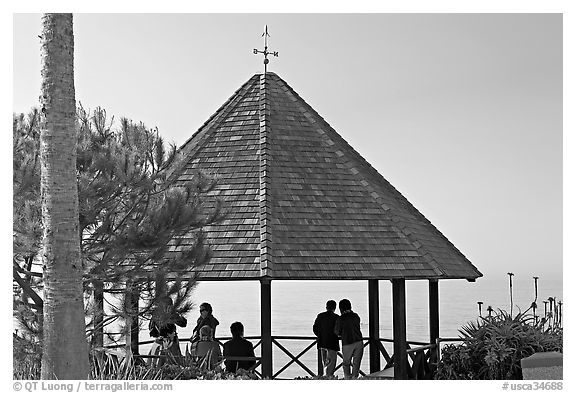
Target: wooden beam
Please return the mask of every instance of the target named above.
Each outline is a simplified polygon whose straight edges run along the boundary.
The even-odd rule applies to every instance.
[[[271,281],[263,279],[260,283],[261,285],[261,342],[262,374],[263,378],[273,378],[272,355],[271,317]]]
[[[437,340],[439,337],[439,288],[437,279],[430,279],[429,282],[429,312],[430,344],[436,344]],[[431,357],[430,362],[437,362],[437,351],[433,350],[431,353]]]
[[[406,316],[405,279],[392,279],[393,305],[393,328],[394,350],[394,379],[402,380],[408,378],[408,362],[407,357]]]
[[[369,327],[369,349],[370,369],[370,373],[380,371],[380,356],[379,325],[379,286],[378,288],[379,281],[376,279],[370,279],[368,282],[368,295]]]
[[[40,297],[31,287],[26,280],[22,278],[13,266],[13,278],[27,295],[29,296],[37,307],[37,309],[42,309],[43,305],[43,301]]]
[[[39,272],[31,272],[30,270],[22,268],[18,264],[14,262],[13,264],[15,269],[20,273],[24,274],[25,276],[32,277],[42,278],[43,276],[43,274]]]

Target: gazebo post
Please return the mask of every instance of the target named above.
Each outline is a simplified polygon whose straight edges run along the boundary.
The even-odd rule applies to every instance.
[[[369,343],[370,365],[370,373],[380,371],[379,329],[379,281],[376,279],[368,279],[368,295],[369,327]]]
[[[394,366],[394,379],[399,380],[407,379],[408,375],[407,364],[407,351],[406,324],[405,289],[405,279],[392,279],[393,305],[393,314]]]
[[[139,354],[139,334],[138,311],[139,303],[138,305],[139,292],[135,283],[129,280],[125,284],[125,297],[124,301],[126,310],[129,314],[125,321],[126,325],[125,346],[126,350],[130,350],[131,353],[136,355]]]
[[[263,279],[260,281],[261,295],[261,348],[262,370],[262,378],[272,378],[272,347],[271,324],[271,280],[267,279]]]
[[[104,282],[100,280],[96,280],[93,282],[94,296],[94,323],[93,321],[94,328],[92,346],[98,348],[103,348],[104,346]]]
[[[430,344],[436,344],[439,337],[439,288],[437,279],[429,279],[429,312]],[[434,349],[430,354],[430,361],[434,363],[437,362],[437,355],[439,352],[439,348]]]
[[[134,313],[131,324],[133,329],[130,332],[131,337],[130,338],[130,342],[132,346],[132,354],[136,355],[140,355],[140,325],[138,321],[138,301],[140,298],[140,292],[136,289],[132,291],[132,310]]]
[[[130,296],[129,302],[131,303],[130,308],[133,313],[131,317],[131,329],[130,333],[131,337],[131,350],[134,355],[139,355],[139,317],[138,318],[140,292],[135,285],[129,292]]]

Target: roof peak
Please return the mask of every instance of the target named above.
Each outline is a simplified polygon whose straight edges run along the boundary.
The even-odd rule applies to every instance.
[[[279,76],[276,73],[271,71],[267,71],[267,72],[256,73],[254,76],[270,75]]]

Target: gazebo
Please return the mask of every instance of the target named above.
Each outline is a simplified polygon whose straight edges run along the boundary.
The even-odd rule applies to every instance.
[[[393,316],[393,358],[385,355],[389,368],[393,363],[394,379],[408,378],[405,293],[405,280],[429,280],[429,310],[430,344],[434,345],[439,335],[438,279],[465,279],[471,282],[483,275],[452,243],[358,153],[278,75],[267,72],[253,76],[232,95],[179,150],[183,160],[173,174],[182,183],[189,181],[199,169],[217,178],[217,187],[206,197],[206,202],[223,199],[227,214],[224,222],[203,228],[213,252],[212,260],[193,271],[198,280],[259,280],[261,290],[261,341],[262,377],[273,377],[272,363],[273,339],[271,332],[271,293],[273,280],[366,280],[368,284],[370,373],[381,370],[382,343],[379,334],[379,280],[390,280],[392,284]]]

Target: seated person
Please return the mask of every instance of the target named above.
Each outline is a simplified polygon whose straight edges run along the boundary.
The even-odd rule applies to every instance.
[[[222,354],[218,342],[214,341],[212,335],[212,329],[207,325],[200,328],[200,338],[195,347],[194,353],[192,354],[198,358],[198,362],[202,368],[213,369],[222,361]]]
[[[187,323],[186,319],[182,316],[174,309],[172,299],[169,297],[158,298],[158,302],[152,313],[152,317],[149,324],[150,336],[156,338],[149,353],[151,355],[162,355],[166,358],[148,358],[147,365],[161,366],[166,362],[180,364],[182,360],[182,355],[180,349],[179,341],[176,330],[176,325],[185,327]]]
[[[166,364],[177,364],[181,365],[183,360],[179,345],[179,342],[175,332],[168,332],[163,336],[156,338],[150,350],[149,355],[161,356],[158,358],[148,358],[146,362],[147,366],[160,367]]]
[[[250,342],[243,338],[244,332],[244,327],[241,322],[235,322],[229,327],[233,338],[224,344],[224,356],[251,357],[255,357],[253,346]],[[257,363],[253,360],[225,360],[226,372],[235,372],[239,369],[248,370]]]

